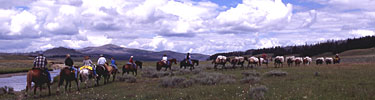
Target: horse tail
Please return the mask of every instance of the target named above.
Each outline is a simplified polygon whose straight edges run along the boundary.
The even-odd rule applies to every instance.
[[[27,74],[27,80],[26,93],[28,89],[31,89],[32,75],[33,71],[31,70],[29,70]]]

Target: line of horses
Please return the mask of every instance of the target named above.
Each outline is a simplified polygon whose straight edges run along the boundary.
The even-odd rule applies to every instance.
[[[66,66],[60,70],[59,79],[57,90],[57,93],[60,93],[60,88],[63,84],[65,81],[65,91],[71,91],[72,81],[74,81],[77,88],[77,91],[80,91],[80,82],[85,84],[85,87],[88,88],[90,84],[89,80],[95,80],[95,86],[98,86],[102,77],[104,80],[104,84],[107,84],[110,80],[111,75],[113,77],[112,81],[115,81],[116,76],[119,71],[106,63],[107,64],[105,64],[101,66],[94,65],[91,67],[96,69],[96,74],[98,75],[94,75],[94,73],[92,69],[86,68],[81,69],[78,73],[79,73],[77,79],[75,76],[75,71]],[[29,70],[27,74],[27,83],[25,95],[26,97],[29,90],[30,89],[32,89],[31,83],[34,83],[34,95],[35,97],[37,88],[39,88],[41,93],[42,90],[42,86],[43,84],[47,84],[48,90],[48,95],[51,95],[51,91],[50,89],[51,83],[49,82],[47,74],[41,69],[37,68],[32,68],[34,69]],[[125,73],[129,74],[131,72],[136,77],[138,68],[142,69],[143,63],[144,62],[139,61],[135,61],[135,63],[136,67],[129,63],[122,66],[122,75],[126,74]],[[156,70],[160,71],[163,68],[172,70],[171,69],[172,64],[177,64],[177,60],[175,59],[169,59],[167,64],[161,61],[160,61],[156,63]],[[190,70],[194,69],[194,66],[198,66],[200,61],[192,59],[190,64],[189,60],[184,60],[180,61],[180,68],[190,68]],[[74,67],[79,68],[78,66],[74,66]],[[39,96],[41,96],[40,92]]]
[[[283,67],[285,61],[289,67],[292,66],[299,66],[303,64],[304,65],[310,65],[312,62],[312,58],[308,57],[309,56],[303,57],[301,57],[289,56],[284,59],[284,56],[277,56],[272,60],[272,56],[271,58],[255,57],[256,56],[247,57],[243,57],[239,56],[232,58],[231,58],[224,56],[219,55],[217,58],[212,61],[215,70],[218,69],[218,66],[221,66],[221,69],[236,69],[238,65],[239,67],[244,69],[245,67],[245,62],[249,62],[247,64],[247,68],[253,68],[257,66],[262,66],[262,64],[266,65],[266,68],[271,61],[275,61],[274,62],[274,67],[276,68]],[[336,57],[335,58],[329,57],[318,57],[316,60],[316,64],[319,65],[323,64],[324,62],[327,64],[336,64],[340,63],[340,58]],[[229,67],[225,66],[228,62],[231,66]]]

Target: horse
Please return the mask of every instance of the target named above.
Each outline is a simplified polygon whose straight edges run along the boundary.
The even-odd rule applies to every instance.
[[[292,66],[294,61],[294,57],[287,57],[287,61],[288,67],[291,67]]]
[[[160,61],[156,63],[156,67],[157,71],[159,71],[163,68],[161,67],[165,67],[165,71],[167,71],[168,68],[171,70],[172,63],[177,64],[177,60],[174,58],[172,59],[170,59],[168,60],[169,64],[166,64],[162,61]]]
[[[103,65],[100,65],[96,67],[96,71],[98,76],[96,78],[96,85],[99,85],[99,82],[102,76],[104,77],[104,83],[105,85],[108,81],[110,77],[110,73],[108,72],[106,68],[109,68],[105,66],[109,66],[106,64]]]
[[[332,64],[333,60],[334,59],[330,57],[326,57],[325,60],[326,64],[329,65],[327,64]]]
[[[85,83],[86,88],[88,88],[87,81],[90,79],[95,78],[93,72],[94,71],[87,68],[82,68],[84,69],[80,70],[80,75],[79,73],[80,79],[80,81]],[[94,66],[94,67],[91,68],[97,68],[95,66],[96,66],[95,64]]]
[[[44,74],[43,70],[38,68],[34,68],[30,70],[27,73],[27,82],[25,96],[27,96],[28,90],[32,88],[31,85],[32,81],[35,84],[34,89],[34,95],[36,95],[36,90],[39,86],[40,92],[42,91],[42,85],[45,83],[47,83],[48,91],[48,95],[51,95],[50,87],[51,83],[49,82],[48,77],[46,74]],[[41,97],[41,93],[40,94],[39,96]]]
[[[59,83],[57,88],[57,92],[59,92],[59,89],[61,85],[62,85],[64,81],[66,82],[65,87],[65,91],[67,91],[68,87],[67,87],[69,84],[69,90],[70,92],[71,85],[71,81],[75,81],[77,86],[77,90],[80,91],[79,86],[78,80],[79,79],[75,78],[75,70],[72,70],[68,67],[63,67],[65,68],[61,69],[60,74],[60,78]]]
[[[276,56],[276,59],[275,57],[274,62],[275,68],[282,67],[283,67],[284,57],[282,56]]]
[[[248,63],[247,67],[251,66],[249,67],[253,68],[255,66],[260,65],[259,62],[260,64],[260,60],[258,58],[254,57],[250,57],[249,59],[248,57],[248,61],[247,59]]]
[[[297,66],[299,66],[302,62],[303,64],[303,59],[300,57],[296,57],[294,61],[296,67]]]
[[[198,66],[199,64],[199,60],[191,59],[192,64],[188,63],[188,60],[184,59],[185,60],[180,61],[180,68],[184,67],[185,70],[187,68],[185,67],[190,67],[190,70],[192,70],[196,67],[194,67],[195,65]]]
[[[122,71],[122,75],[126,74],[125,73],[129,74],[129,72],[132,72],[135,77],[137,75],[137,71],[138,67],[141,68],[142,68],[142,62],[138,61],[135,61],[136,65],[135,67],[131,64],[127,64],[123,65]]]
[[[143,62],[139,61],[135,61],[135,63],[141,70],[142,68]]]
[[[324,61],[324,58],[322,57],[320,57],[316,59],[316,65],[320,65],[318,64],[322,65]]]
[[[217,66],[220,65],[222,65],[222,69],[226,69],[226,67],[225,66],[228,61],[228,58],[227,60],[225,56],[222,56],[222,58],[219,57],[212,61],[212,64],[214,64],[214,69],[217,70]]]
[[[117,75],[118,70],[113,67],[114,66],[109,66],[107,62],[104,66],[106,67],[106,71],[107,70],[109,75],[107,79],[107,81],[108,83],[111,75],[112,75],[113,79],[112,81],[115,81],[116,73]]]
[[[234,66],[238,65],[241,65],[241,68],[244,68],[244,64],[246,57],[245,58],[243,57],[235,57],[234,59],[230,60],[231,65],[232,63],[232,68],[235,69],[236,67]]]
[[[268,66],[269,60],[266,58],[259,58],[261,63],[259,64],[265,64],[267,68]]]

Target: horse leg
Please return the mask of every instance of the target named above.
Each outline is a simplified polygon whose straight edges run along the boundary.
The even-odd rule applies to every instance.
[[[36,94],[36,92],[38,85],[35,85],[34,88],[34,97]]]
[[[115,73],[113,75],[113,81],[114,83],[115,79],[117,71],[115,71]]]
[[[42,97],[42,84],[40,84],[39,86],[40,94],[39,92],[39,97]]]
[[[69,81],[69,85],[68,89],[69,93],[71,90],[71,81]]]
[[[133,72],[135,72],[135,76],[137,76],[137,69]]]
[[[68,81],[64,82],[66,83],[65,86],[65,93],[67,91],[68,87]]]
[[[51,96],[50,83],[47,83],[47,85],[49,93],[48,95]]]
[[[99,86],[99,83],[100,77],[99,75],[96,79],[96,86]]]
[[[79,87],[79,83],[78,79],[75,79],[76,84],[78,92],[79,91],[80,91]]]

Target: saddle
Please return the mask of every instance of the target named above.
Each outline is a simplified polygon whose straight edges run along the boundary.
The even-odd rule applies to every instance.
[[[93,67],[89,66],[83,66],[79,68],[79,70],[86,69],[93,70]]]
[[[41,70],[42,73],[40,74],[43,76],[47,76],[47,73],[48,69],[46,68],[39,68],[33,67],[32,70]],[[46,70],[47,70],[47,71],[46,72]]]

